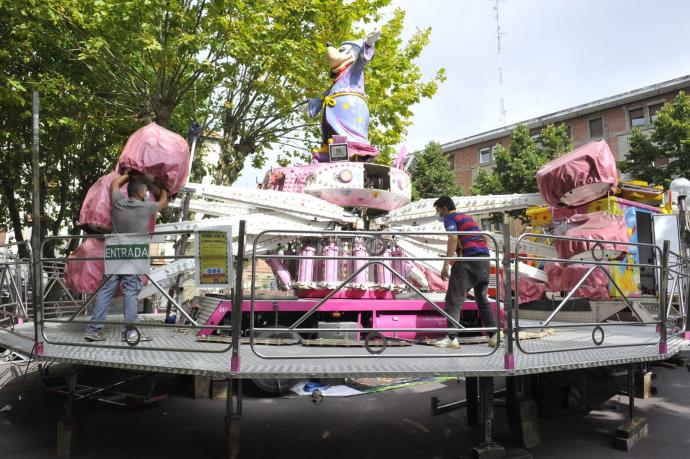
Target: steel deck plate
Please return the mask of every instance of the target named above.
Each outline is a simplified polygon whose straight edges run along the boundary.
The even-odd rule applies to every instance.
[[[504,370],[504,350],[502,346],[490,355],[477,356],[493,351],[487,344],[462,345],[460,349],[441,349],[419,344],[402,347],[389,347],[379,356],[370,355],[364,348],[340,347],[310,347],[298,345],[278,346],[257,345],[255,350],[271,358],[261,358],[254,353],[249,345],[242,345],[240,355],[240,374],[230,373],[231,351],[219,352],[229,347],[223,343],[198,342],[193,334],[180,332],[175,329],[151,328],[145,329],[154,339],[132,348],[120,341],[119,331],[110,325],[105,344],[120,347],[114,348],[96,347],[83,341],[83,324],[49,323],[45,335],[55,344],[45,343],[44,354],[36,359],[143,371],[243,378],[418,376],[438,375],[459,376],[506,376],[605,366],[664,359],[683,349],[684,341],[678,336],[668,339],[668,354],[658,354],[658,336],[654,326],[617,326],[605,327],[606,333],[604,344],[598,348],[592,343],[591,327],[558,329],[555,335],[538,339],[521,341],[522,349],[515,347],[515,370]],[[16,326],[13,333],[8,330],[0,330],[0,346],[28,355],[32,353],[34,330],[31,323]],[[181,352],[146,350],[152,346],[185,349]],[[605,346],[636,344],[638,346],[612,347]],[[569,350],[577,347],[591,347],[585,350]],[[196,349],[216,352],[193,352]],[[529,325],[528,321],[522,320],[521,325]]]

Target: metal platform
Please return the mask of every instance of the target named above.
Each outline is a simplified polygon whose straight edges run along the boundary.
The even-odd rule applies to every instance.
[[[131,347],[120,341],[119,329],[111,325],[106,332],[107,340],[103,343],[117,348],[96,347],[82,340],[83,324],[48,323],[45,334],[54,342],[71,344],[45,344],[43,355],[33,357],[39,360],[155,372],[242,378],[403,376],[408,377],[436,375],[459,376],[509,376],[615,365],[664,359],[682,350],[685,343],[680,335],[668,339],[668,353],[659,354],[658,336],[654,326],[623,325],[607,327],[605,341],[600,348],[593,345],[591,327],[559,329],[554,335],[532,340],[522,340],[515,350],[515,370],[504,370],[504,348],[494,350],[486,344],[467,344],[458,349],[442,349],[420,344],[402,347],[389,347],[380,355],[369,354],[363,347],[311,347],[298,345],[278,346],[256,345],[255,351],[270,358],[260,358],[247,343],[240,347],[240,372],[230,372],[231,353],[225,343],[198,342],[195,335],[170,328],[146,328],[154,340]],[[27,355],[31,355],[34,347],[34,328],[32,323],[15,326],[14,333],[4,330],[0,331],[0,346]],[[183,352],[146,350],[152,346],[189,349]],[[585,350],[570,350],[578,347],[592,347]],[[521,324],[528,325],[529,321],[522,320]]]

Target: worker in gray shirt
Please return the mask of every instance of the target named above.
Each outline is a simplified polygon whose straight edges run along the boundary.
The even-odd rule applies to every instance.
[[[133,172],[127,172],[112,182],[110,189],[112,226],[113,233],[146,233],[149,220],[168,205],[168,195],[166,189],[161,189],[158,202],[149,201],[149,186],[143,175],[136,175],[132,176]],[[121,284],[124,297],[123,302],[123,310],[125,321],[130,323],[138,322],[137,307],[137,301],[138,295],[142,288],[142,278],[138,275],[126,275],[122,274],[112,276],[99,292],[96,298],[92,321],[99,322],[106,320],[108,309],[117,287]],[[106,339],[102,333],[103,324],[93,323],[88,325],[84,339],[88,341],[102,341]],[[123,331],[122,337],[123,341],[150,341],[151,337],[135,330],[129,328]],[[120,191],[120,187],[128,181],[127,188],[128,198],[124,197]]]

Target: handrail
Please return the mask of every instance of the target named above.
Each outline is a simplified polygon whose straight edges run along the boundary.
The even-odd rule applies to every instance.
[[[519,263],[527,261],[554,262],[568,264],[581,264],[590,266],[544,322],[537,325],[520,325],[520,308],[517,301],[515,311],[516,346],[525,354],[538,354],[554,352],[566,352],[607,348],[638,346],[646,346],[659,343],[660,354],[667,351],[665,331],[668,324],[666,312],[671,306],[671,301],[667,302],[667,290],[666,283],[672,271],[669,267],[668,246],[665,252],[655,244],[614,241],[546,235],[533,233],[524,233],[517,238],[514,262],[516,290],[518,289],[520,280]],[[660,310],[665,310],[657,321],[645,321],[638,315],[631,301],[606,268],[610,266],[621,266],[621,261],[610,261],[603,256],[605,244],[649,249],[653,252],[655,260],[662,260],[651,264],[637,262],[627,263],[626,267],[634,269],[647,268],[659,272],[659,280],[662,285],[659,290],[660,298]],[[639,322],[606,322],[559,324],[551,324],[557,315],[574,296],[590,275],[597,270],[604,272],[611,286],[618,292],[620,301],[624,301],[637,318]],[[547,326],[555,329],[592,328],[592,336],[593,346],[575,346],[559,348],[551,347],[547,350],[531,350],[524,347],[519,337],[519,330],[542,329]],[[579,241],[593,244],[590,249],[593,260],[576,260],[557,258],[532,257],[520,254],[520,243],[527,238],[545,239],[567,241]],[[659,337],[651,342],[648,338],[641,342],[610,344],[604,344],[604,327],[633,326],[655,326],[659,328]],[[678,264],[686,272],[673,271],[679,275],[684,275],[687,281],[687,261]],[[601,250],[601,255],[596,254],[595,249]]]
[[[157,323],[142,321],[138,322],[116,321],[103,321],[81,320],[76,318],[95,300],[98,293],[105,285],[112,275],[105,276],[94,293],[84,302],[66,319],[50,319],[41,314],[40,320],[36,321],[35,326],[42,341],[49,344],[64,346],[116,349],[133,349],[149,351],[185,352],[202,353],[225,353],[231,349],[232,344],[213,349],[214,348],[198,349],[177,347],[145,346],[137,346],[138,342],[133,345],[128,342],[123,345],[115,345],[96,342],[87,342],[83,341],[75,342],[61,341],[51,337],[46,329],[45,324],[58,323],[116,325],[126,327],[133,327],[139,333],[139,327],[146,328],[154,328],[231,331],[233,327],[226,325],[212,325],[198,324],[184,308],[173,298],[148,274],[144,274],[163,296],[175,306],[178,312],[190,322],[185,324],[177,324]],[[108,236],[104,234],[49,236],[43,240],[41,250],[43,254],[43,247],[48,241],[73,240],[79,240],[96,238],[103,239]],[[104,258],[84,257],[40,257],[41,262],[59,262],[102,261]],[[191,229],[155,232],[148,235],[152,238],[158,236],[176,236],[195,233],[195,228]],[[166,260],[193,259],[194,256],[184,255],[174,256],[149,256],[151,260]],[[208,343],[217,347],[219,343]],[[60,286],[64,289],[64,283],[60,282]],[[76,302],[70,295],[71,299]]]
[[[493,327],[483,327],[465,328],[446,313],[439,305],[406,279],[402,274],[396,271],[379,256],[374,255],[360,256],[308,255],[257,254],[257,246],[266,235],[278,235],[311,238],[324,238],[334,237],[351,239],[366,238],[387,239],[388,243],[411,236],[481,235],[491,240],[494,248],[494,256],[472,257],[451,256],[424,257],[406,256],[400,259],[407,261],[490,261],[495,263],[497,274],[499,265],[499,246],[494,235],[489,232],[435,232],[423,231],[402,233],[398,231],[370,231],[264,230],[254,237],[252,249],[252,279],[251,284],[249,333],[252,352],[261,359],[280,359],[285,357],[262,353],[256,347],[255,306],[256,284],[256,261],[273,259],[290,260],[316,260],[361,261],[365,262],[345,279],[339,281],[335,287],[325,296],[286,329],[269,327],[259,329],[263,332],[285,332],[286,330],[298,333],[310,333],[336,331],[328,328],[298,328],[322,306],[343,289],[362,272],[372,266],[381,266],[388,271],[403,284],[411,289],[444,317],[457,327],[453,328],[397,328],[393,329],[376,327],[338,328],[338,332],[366,332],[371,336],[382,337],[381,332],[453,332],[459,334],[487,332],[493,332],[497,339],[497,345],[490,352],[465,354],[427,353],[423,354],[415,353],[414,357],[437,358],[485,357],[494,354],[499,348],[501,340],[498,325],[500,321],[500,307],[501,289],[500,282],[496,282],[497,291],[494,312],[497,326]],[[290,359],[383,358],[392,358],[401,357],[400,353],[394,355],[379,353],[372,353],[365,344],[368,354],[359,355],[347,354],[325,354],[291,355]],[[399,338],[383,337],[384,341],[406,340]]]

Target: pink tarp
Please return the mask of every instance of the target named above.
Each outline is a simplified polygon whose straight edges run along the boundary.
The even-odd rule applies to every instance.
[[[599,239],[609,241],[629,242],[628,228],[624,217],[611,214],[607,212],[594,212],[594,213],[574,215],[556,228],[555,234],[580,239],[575,241],[567,240],[555,240],[555,248],[560,258],[567,259],[584,252],[590,252],[597,243],[591,242],[585,239]],[[625,253],[629,250],[627,245],[611,243],[603,243],[601,248],[594,249],[598,254],[602,249],[606,251],[617,251]]]
[[[552,292],[569,291],[577,284],[591,267],[591,265],[581,264],[573,264],[565,265],[557,263],[545,263],[545,270],[548,277],[547,290]],[[588,277],[577,291],[574,296],[583,298],[594,299],[609,299],[608,286],[609,278],[601,269],[597,268]]]
[[[536,177],[539,190],[547,203],[553,206],[563,205],[576,206],[592,201],[604,196],[612,190],[618,181],[618,175],[615,159],[607,143],[602,140],[587,144],[569,153],[554,160],[540,168]]]
[[[520,304],[538,300],[542,298],[547,288],[545,284],[534,279],[524,276],[520,276],[520,281],[518,287],[517,300],[519,305]],[[513,295],[515,295],[515,276],[513,272],[511,285],[513,290]],[[501,293],[505,302],[505,289],[502,289]]]
[[[87,238],[76,250],[69,255],[64,272],[64,280],[65,284],[70,291],[90,294],[95,292],[104,278],[104,254],[105,240],[98,238]],[[74,260],[74,258],[100,258],[97,260]],[[142,275],[143,286],[148,283],[148,279]],[[121,288],[118,286],[116,296],[121,296]]]
[[[67,287],[72,291],[83,293],[94,293],[103,279],[104,271],[104,240],[95,238],[88,238],[69,256],[65,267],[64,276],[64,280]],[[99,260],[81,261],[71,260],[74,258],[100,258]]]
[[[121,175],[116,172],[112,172],[98,179],[90,188],[82,204],[79,221],[80,225],[89,227],[92,231],[99,232],[110,232],[112,228],[111,213],[110,186],[115,179]],[[126,195],[126,187],[122,187],[121,192]]]
[[[167,189],[170,194],[175,194],[187,183],[190,156],[189,147],[184,138],[154,123],[150,123],[130,136],[119,159],[119,170],[133,169],[143,173],[152,175]]]
[[[102,177],[95,183],[90,188],[82,205],[79,223],[83,226],[88,227],[92,232],[103,233],[108,233],[112,230],[111,209],[110,186],[114,180],[121,175],[116,172],[112,172]],[[148,227],[148,232],[153,232],[155,228],[155,216],[150,219]],[[127,197],[126,184],[119,189],[123,196]],[[151,197],[152,201],[155,198]]]

